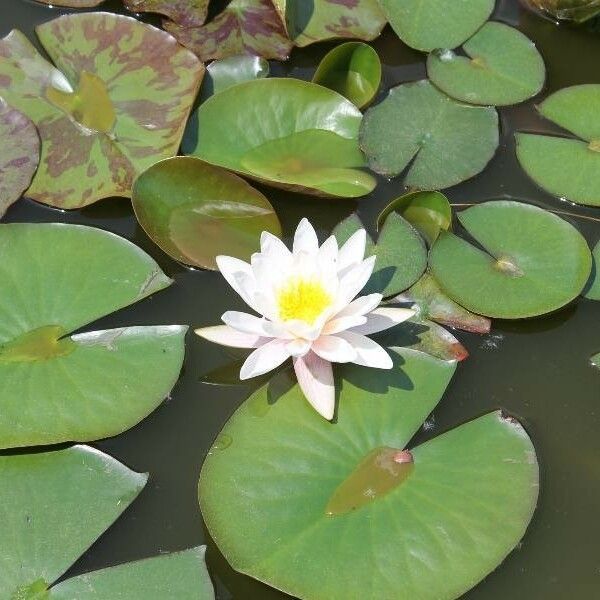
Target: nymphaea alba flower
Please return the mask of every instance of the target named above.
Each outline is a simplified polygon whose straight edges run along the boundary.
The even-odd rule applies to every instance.
[[[334,418],[335,393],[332,363],[350,363],[382,369],[392,369],[392,359],[380,345],[366,336],[389,328],[410,318],[415,312],[401,308],[378,308],[383,296],[377,293],[357,297],[374,270],[375,256],[365,259],[366,233],[364,229],[356,231],[340,249],[334,236],[329,237],[320,247],[315,231],[307,219],[302,219],[296,231],[291,252],[280,239],[265,231],[261,237],[261,251],[252,255],[250,264],[233,257],[220,256],[216,259],[219,270],[232,287],[258,316],[236,311],[225,312],[222,317],[224,325],[197,329],[196,333],[207,340],[231,347],[255,348],[241,368],[240,376],[242,380],[261,375],[277,367],[291,357],[299,384],[309,403],[327,420]]]

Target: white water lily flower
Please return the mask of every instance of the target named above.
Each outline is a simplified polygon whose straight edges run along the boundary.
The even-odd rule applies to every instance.
[[[353,363],[387,370],[393,367],[392,359],[381,346],[366,336],[389,328],[410,318],[415,311],[401,308],[378,308],[383,295],[376,293],[356,298],[373,273],[375,256],[365,259],[366,232],[361,228],[339,249],[335,237],[331,236],[320,246],[314,229],[306,218],[298,224],[291,252],[280,239],[266,231],[261,235],[261,251],[251,256],[251,265],[234,257],[220,256],[216,259],[219,270],[232,287],[259,316],[233,311],[224,312],[222,319],[225,325],[196,329],[198,335],[213,342],[232,347],[255,348],[241,368],[240,376],[242,380],[261,375],[277,367],[291,357],[299,384],[308,401],[324,418],[331,420],[334,414],[335,394],[332,363]]]

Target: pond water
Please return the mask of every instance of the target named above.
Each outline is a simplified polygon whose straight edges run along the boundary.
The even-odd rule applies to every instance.
[[[533,439],[541,464],[541,495],[537,512],[523,542],[494,573],[463,597],[469,600],[522,599],[586,599],[598,596],[600,585],[600,520],[596,517],[600,498],[600,373],[589,365],[589,357],[600,350],[600,303],[581,299],[553,315],[521,322],[495,321],[490,335],[458,334],[472,355],[460,365],[449,389],[419,438],[425,439],[501,406],[520,419]],[[204,529],[197,502],[197,478],[205,455],[223,424],[253,388],[245,386],[212,386],[200,381],[203,374],[231,360],[226,350],[204,342],[189,333],[184,371],[170,398],[141,424],[118,437],[93,444],[136,470],[151,473],[150,483],[130,508],[74,566],[68,576],[103,567],[205,543],[209,545],[207,560],[219,600],[277,600],[288,596],[231,570]],[[135,220],[129,200],[108,200],[79,211],[62,212],[25,199],[12,206],[5,218],[6,222],[67,222],[96,226],[126,237],[150,253],[177,283],[165,291],[91,325],[89,329],[141,324],[189,324],[195,327],[218,323],[223,310],[243,308],[218,273],[189,270],[170,259],[148,239]],[[469,203],[509,196],[570,214],[563,217],[578,227],[592,245],[600,238],[600,210],[566,204],[538,189],[518,166],[514,151],[513,130],[550,131],[554,126],[542,122],[533,109],[536,100],[500,110],[502,127],[501,148],[487,169],[474,179],[446,191],[453,203]],[[544,94],[570,85],[600,81],[600,26],[577,29],[554,24],[525,10],[517,0],[499,0],[495,17],[517,27],[535,41],[546,61],[548,73]],[[400,178],[391,181],[381,180],[376,192],[358,201],[325,201],[261,187],[275,207],[288,237],[301,217],[308,216],[324,237],[337,222],[356,209],[369,225],[383,205],[403,192]],[[425,76],[424,55],[405,47],[388,28],[373,44],[385,65],[381,99],[389,87]],[[18,27],[34,40],[33,26],[69,11],[22,0],[3,0],[0,10],[0,35]],[[271,66],[273,74],[309,79],[320,59],[334,44],[327,43],[294,52],[289,63]],[[101,8],[120,12],[120,2],[108,1]]]

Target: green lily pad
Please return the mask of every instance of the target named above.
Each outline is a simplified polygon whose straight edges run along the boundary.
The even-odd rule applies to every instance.
[[[343,197],[356,197],[369,193],[376,185],[375,178],[356,168],[365,164],[357,140],[362,114],[352,103],[338,93],[315,84],[293,79],[274,78],[251,81],[228,89],[210,98],[194,113],[186,135],[185,151],[211,163],[274,186],[319,195]]]
[[[585,297],[592,300],[600,300],[600,241],[598,241],[592,253],[593,261],[593,267],[591,276],[585,289]]]
[[[427,52],[440,48],[456,48],[476,33],[479,28],[488,20],[495,6],[495,0],[401,0],[378,0],[392,28],[404,43],[418,50]]]
[[[390,371],[342,367],[337,422],[331,424],[318,418],[295,385],[276,399],[265,385],[246,401],[226,424],[204,463],[199,482],[200,507],[211,535],[234,568],[297,597],[328,600],[355,598],[393,598],[399,600],[457,598],[493,570],[522,538],[534,510],[538,493],[538,469],[533,446],[521,425],[495,411],[408,451],[404,448],[438,402],[457,365],[402,348],[400,365]]]
[[[3,483],[0,489],[0,504],[3,510],[3,533],[0,543],[0,597],[9,599],[68,600],[131,598],[158,600],[169,597],[193,600],[208,600],[214,597],[204,562],[204,547],[114,567],[68,579],[48,589],[119,516],[140,493],[147,481],[147,475],[135,473],[107,455],[86,446],[75,446],[63,450],[34,454],[0,455],[0,472]],[[31,493],[37,489],[44,493]]]
[[[495,153],[499,139],[497,111],[492,107],[479,107],[459,103],[439,91],[426,79],[392,88],[385,100],[367,111],[361,128],[360,141],[370,166],[375,172],[388,176],[396,176],[409,166],[405,182],[406,186],[430,190],[449,187],[473,176],[483,170]]]
[[[135,13],[149,12],[163,15],[183,27],[198,27],[203,25],[207,17],[209,4],[209,0],[124,0],[124,4],[127,9]]]
[[[376,51],[370,45],[359,42],[347,42],[332,49],[321,61],[313,77],[313,82],[336,91],[354,103],[357,107],[361,108],[370,103],[378,91],[381,80],[382,70],[380,59]]]
[[[368,235],[365,256],[377,255],[374,272],[361,293],[365,295],[372,293],[381,293],[385,297],[394,295],[406,289],[416,282],[423,273],[427,265],[427,252],[422,238],[412,226],[398,214],[391,213],[382,226],[376,243]],[[344,243],[358,230],[365,228],[357,214],[352,214],[336,226],[333,232],[340,245]]]
[[[213,95],[219,93],[232,86],[244,82],[267,77],[270,69],[268,61],[258,56],[243,55],[239,55],[213,61],[207,66],[206,72],[201,91],[201,101],[204,101]]]
[[[441,231],[450,229],[452,220],[452,209],[446,196],[440,192],[434,191],[427,191],[423,192],[412,192],[404,195],[394,200],[384,208],[378,217],[378,226],[381,226],[391,212],[397,212],[419,231],[429,245],[433,244]]]
[[[580,294],[589,276],[592,264],[590,251],[584,238],[574,227],[554,214],[532,205],[511,201],[491,201],[471,207],[457,215],[461,224],[483,250],[448,232],[442,233],[430,252],[431,272],[445,293],[468,310],[485,316],[512,319],[536,316],[561,308]]]
[[[132,199],[136,217],[150,238],[172,257],[180,262],[217,271],[216,256],[221,255],[233,256],[248,261],[252,254],[260,250],[259,238],[262,232],[266,230],[281,238],[281,226],[273,208],[264,195],[259,192],[238,176],[208,164],[194,157],[174,157],[155,164],[138,178],[134,185]]]
[[[532,41],[518,30],[502,23],[489,21],[462,46],[467,57],[455,54],[452,50],[438,50],[430,54],[427,60],[427,70],[429,78],[437,87],[450,96],[464,102],[480,105],[508,105],[520,103],[539,93],[544,85],[545,77],[545,67],[543,59]]]
[[[157,161],[177,153],[185,124],[203,74],[203,66],[193,54],[179,46],[169,34],[129,17],[106,13],[86,13],[62,16],[36,28],[41,44],[61,71],[47,62],[21,32],[14,30],[0,41],[0,96],[27,115],[38,127],[42,144],[40,164],[27,194],[31,198],[60,208],[77,208],[111,196],[129,196],[135,176]]]
[[[549,96],[538,108],[542,115],[582,139],[578,139],[521,133],[516,133],[518,159],[527,174],[541,187],[551,193],[576,203],[600,207],[600,84],[589,84],[565,88]]]
[[[29,185],[37,167],[39,158],[39,137],[34,124],[23,114],[4,103],[0,100],[0,147],[2,147],[2,154],[0,158],[0,218],[4,215],[8,207],[17,200]]]
[[[0,448],[92,440],[117,434],[133,426],[155,409],[168,394],[178,378],[183,359],[186,326],[133,327],[73,334],[77,330],[103,316],[140,300],[172,283],[149,256],[127,241],[107,232],[83,226],[60,224],[0,224],[0,279],[4,282],[0,289]]]

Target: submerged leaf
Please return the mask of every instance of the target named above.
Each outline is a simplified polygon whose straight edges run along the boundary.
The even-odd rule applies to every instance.
[[[598,241],[592,253],[593,263],[592,273],[584,291],[585,297],[592,300],[600,300],[600,241]]]
[[[205,100],[211,96],[240,83],[269,76],[269,62],[259,56],[241,55],[228,57],[224,59],[212,61],[207,67],[206,72],[201,91],[201,101]]]

